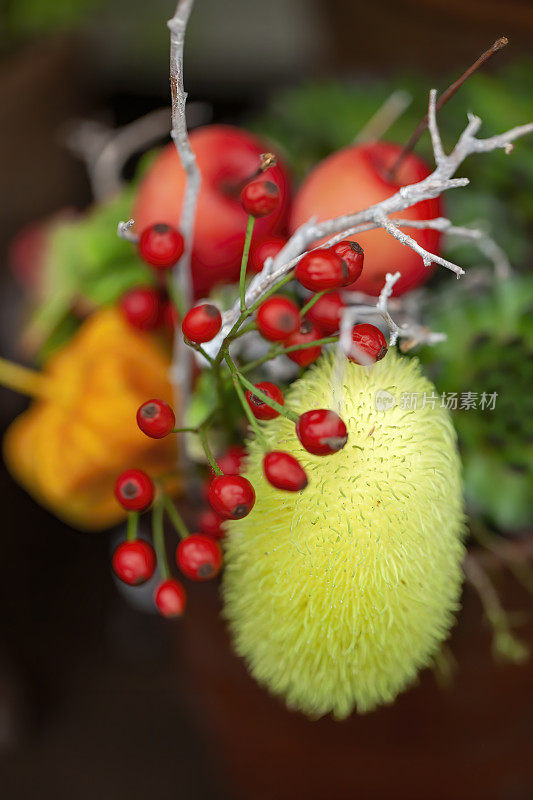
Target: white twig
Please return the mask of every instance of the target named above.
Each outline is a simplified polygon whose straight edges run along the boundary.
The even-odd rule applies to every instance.
[[[449,189],[465,187],[469,179],[453,177],[461,164],[469,155],[500,149],[508,150],[509,145],[518,138],[533,131],[533,124],[516,127],[502,134],[484,139],[475,138],[482,121],[477,117],[469,114],[468,123],[450,154],[446,155],[442,148],[435,117],[436,92],[430,94],[429,111],[432,141],[435,149],[436,168],[428,177],[416,183],[401,187],[398,191],[378,204],[352,214],[347,214],[319,223],[313,219],[301,226],[265,269],[252,279],[246,293],[247,306],[256,302],[278,281],[294,268],[302,254],[318,240],[342,233],[342,237],[376,227],[382,227],[397,239],[420,254],[426,264],[436,262],[450,269],[458,276],[464,273],[461,268],[425,250],[412,238],[401,232],[402,222],[396,219],[392,222],[390,217],[422,201],[436,198]],[[219,335],[205,348],[212,357],[217,353],[225,336],[239,317],[239,302],[223,314],[223,326]],[[447,222],[448,232],[453,233],[453,226]],[[432,227],[426,222],[423,227]],[[494,256],[494,249],[488,246]]]
[[[428,109],[428,126],[431,138],[435,160],[437,167],[444,163],[445,157],[436,118],[436,99],[437,93],[435,89],[431,89],[430,93]]]
[[[134,233],[133,228],[135,223],[134,219],[130,219],[126,222],[120,221],[117,227],[117,235],[121,238],[134,244],[138,243],[139,239],[138,235]]]
[[[185,111],[187,95],[184,88],[183,77],[183,53],[186,27],[195,0],[179,0],[174,16],[167,23],[170,33],[170,78],[172,109],[171,114],[172,124],[171,135],[186,175],[186,186],[181,213],[180,230],[184,240],[184,253],[174,268],[172,278],[186,308],[192,305],[192,279],[190,266],[193,241],[197,201],[201,180],[200,174],[188,136]],[[180,326],[176,327],[171,377],[175,390],[177,410],[182,423],[190,389],[191,359],[191,352],[184,342]]]
[[[167,135],[170,112],[168,108],[159,108],[117,129],[113,129],[93,120],[79,120],[70,125],[66,132],[66,142],[69,148],[82,159],[86,167],[95,202],[102,202],[119,192],[125,183],[122,174],[125,164],[132,155],[145,149]]]
[[[347,304],[345,309],[346,325],[351,331],[351,326],[356,323],[359,318],[366,316],[379,316],[386,324],[389,330],[389,346],[394,345],[398,339],[405,339],[414,344],[422,343],[434,344],[446,339],[446,334],[432,331],[413,321],[409,321],[399,325],[394,321],[389,312],[388,302],[392,294],[393,288],[402,275],[399,271],[393,274],[387,273],[384,286],[375,305],[362,305],[355,301],[350,302],[349,293],[345,293],[344,297]],[[343,315],[343,323],[345,322]]]

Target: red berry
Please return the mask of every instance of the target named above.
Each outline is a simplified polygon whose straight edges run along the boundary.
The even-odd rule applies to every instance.
[[[212,340],[220,330],[222,322],[222,318],[219,310],[216,306],[206,303],[194,307],[187,312],[182,324],[182,329],[184,337],[195,343],[203,343]]]
[[[280,193],[277,184],[267,179],[259,178],[245,185],[241,193],[241,202],[244,209],[248,214],[257,217],[263,217],[273,212],[277,207],[280,201]]]
[[[330,249],[315,249],[305,254],[298,263],[295,270],[295,278],[306,288],[315,292],[342,287],[351,282],[350,273],[346,262],[337,255]]]
[[[272,237],[259,242],[251,247],[249,264],[252,270],[257,273],[262,271],[264,263],[267,258],[274,258],[286,244],[286,240],[279,237]]]
[[[279,412],[248,390],[246,393],[246,399],[254,416],[258,419],[265,420],[270,420],[280,415]],[[255,384],[256,388],[260,390],[270,398],[279,404],[284,406],[284,400],[282,392],[276,384],[266,381]]]
[[[153,330],[159,325],[161,314],[161,299],[158,291],[149,287],[138,287],[131,289],[124,294],[120,300],[120,307],[127,320],[133,327],[147,331]]]
[[[167,579],[158,586],[154,597],[155,605],[162,616],[169,618],[178,617],[182,615],[186,606],[186,594],[183,586],[177,579]]]
[[[122,473],[118,478],[115,484],[115,495],[120,504],[129,511],[143,511],[151,504],[154,494],[154,486],[149,476],[141,470],[137,469],[131,469]]]
[[[316,340],[322,338],[322,332],[315,326],[311,320],[305,319],[301,321],[299,330],[289,336],[283,344],[287,347],[308,343]],[[317,360],[321,353],[322,348],[320,345],[316,347],[310,347],[294,351],[287,353],[287,357],[302,367],[305,367]]]
[[[345,423],[334,411],[323,409],[314,409],[301,415],[296,425],[296,434],[304,448],[309,452],[315,455],[329,455],[340,450],[345,446],[348,437]]]
[[[307,475],[296,458],[286,452],[280,451],[274,451],[266,453],[263,462],[263,467],[266,478],[272,485],[279,489],[289,491],[301,491],[307,486],[308,482]]]
[[[222,528],[223,518],[212,509],[207,507],[199,516],[198,521],[198,527],[201,533],[214,537],[216,539],[222,539],[225,535],[224,529]]]
[[[217,464],[225,475],[237,475],[240,471],[244,460],[247,454],[245,448],[239,445],[233,445],[228,448],[224,455],[217,459]]]
[[[355,241],[344,240],[331,247],[331,250],[344,261],[347,266],[350,276],[348,282],[342,285],[351,287],[351,284],[355,282],[361,274],[363,268],[364,258],[364,252],[362,247]]]
[[[139,242],[139,253],[142,259],[155,268],[164,270],[170,268],[178,261],[182,254],[184,249],[184,241],[180,232],[176,229],[164,223],[159,223],[148,227],[142,232]]]
[[[129,585],[138,585],[143,583],[150,579],[155,571],[156,563],[156,557],[153,547],[147,542],[141,539],[136,539],[132,541],[126,541],[119,544],[113,553],[112,562],[113,569],[118,578]]]
[[[255,492],[251,483],[241,475],[224,475],[215,477],[209,486],[208,499],[211,506],[223,519],[239,519],[245,517],[252,509],[255,503]]]
[[[367,365],[383,358],[387,352],[387,342],[381,330],[372,324],[364,323],[353,326],[352,333],[352,340],[354,344],[362,354],[360,355],[357,350],[347,354],[348,359],[356,364]]]
[[[290,334],[299,329],[300,323],[300,319],[298,306],[291,300],[285,296],[276,295],[265,300],[258,309],[256,317],[258,329],[262,336],[269,341],[277,342],[285,340]]]
[[[144,402],[139,408],[136,416],[138,427],[148,436],[155,439],[159,439],[164,437],[170,433],[175,426],[175,416],[171,407],[164,401],[158,399],[155,399]]]
[[[215,578],[222,566],[222,553],[219,545],[212,537],[201,534],[192,534],[179,543],[176,553],[177,564],[182,573],[192,580],[203,581]]]
[[[307,313],[308,318],[310,319],[327,335],[336,333],[339,329],[343,311],[345,305],[339,292],[330,292],[319,298]]]

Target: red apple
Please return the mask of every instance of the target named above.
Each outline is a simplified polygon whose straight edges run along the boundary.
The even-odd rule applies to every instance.
[[[202,178],[198,201],[192,258],[193,279],[196,296],[206,295],[214,284],[238,280],[247,218],[240,201],[240,193],[245,183],[259,167],[261,154],[270,151],[269,146],[247,132],[231,126],[212,125],[196,129],[190,136],[191,146],[195,154]],[[163,222],[179,227],[185,184],[185,174],[174,146],[170,144],[159,155],[141,183],[132,215],[138,232],[150,225]],[[279,162],[265,174],[279,187],[281,202],[273,213],[255,221],[254,238],[258,240],[283,231],[287,218],[289,198],[289,180],[286,170]]]
[[[386,175],[386,168],[392,164],[401,150],[400,146],[390,143],[378,142],[350,146],[331,155],[316,166],[303,183],[295,198],[290,225],[292,231],[313,216],[317,216],[320,221],[366,208],[382,201],[396,192],[401,186],[417,182],[428,176],[432,170],[415,154],[408,155],[399,169],[393,183]],[[364,268],[353,289],[377,296],[383,286],[386,273],[400,271],[402,276],[394,288],[394,295],[400,295],[426,281],[432,273],[432,268],[425,267],[420,256],[380,229],[350,238],[358,241],[364,249]],[[430,219],[442,215],[442,204],[440,198],[421,202],[395,215],[406,219]],[[414,231],[406,230],[422,247],[435,254],[439,253],[440,233],[429,230]]]

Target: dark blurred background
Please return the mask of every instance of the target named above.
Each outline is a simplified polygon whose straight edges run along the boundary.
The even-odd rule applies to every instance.
[[[161,798],[493,798],[497,800],[527,800],[533,797],[531,758],[533,739],[531,667],[500,666],[491,659],[489,631],[483,622],[478,597],[466,589],[462,616],[449,645],[459,665],[448,688],[439,687],[430,671],[422,675],[420,685],[400,697],[394,706],[338,724],[327,719],[312,723],[288,711],[258,688],[232,653],[220,618],[217,586],[190,587],[189,613],[177,625],[137,611],[114,584],[109,566],[110,536],[74,532],[37,506],[2,469],[1,603],[3,620],[0,639],[0,797],[19,800],[37,796],[57,800],[135,800],[149,796]],[[529,0],[377,0],[365,4],[342,0],[196,0],[185,51],[185,81],[191,100],[205,103],[202,113],[212,120],[240,123],[282,89],[308,79],[390,77],[410,69],[440,88],[450,72],[456,75],[496,38],[506,34],[512,43],[498,58],[498,67],[532,52],[533,6]],[[1,264],[5,265],[8,241],[21,226],[66,206],[83,208],[91,199],[84,167],[61,142],[68,121],[84,116],[116,127],[168,102],[168,38],[165,21],[173,12],[172,2],[3,0],[0,42]],[[1,279],[1,342],[3,355],[17,358],[17,333],[21,325],[20,295],[3,265]],[[0,389],[2,430],[26,404],[16,395]],[[498,582],[510,607],[527,605],[523,591],[501,577]]]

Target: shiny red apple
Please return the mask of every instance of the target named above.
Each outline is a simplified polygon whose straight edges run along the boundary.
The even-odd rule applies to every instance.
[[[398,191],[401,186],[417,182],[427,177],[432,170],[415,154],[408,155],[397,172],[392,182],[387,174],[387,168],[392,165],[401,150],[399,145],[383,142],[350,146],[331,155],[317,165],[303,183],[294,200],[290,226],[292,232],[311,217],[316,215],[320,221],[364,209],[382,201]],[[408,247],[401,244],[383,230],[374,230],[350,238],[358,241],[364,249],[364,270],[352,289],[377,296],[383,286],[386,273],[400,271],[402,276],[394,288],[394,295],[400,295],[426,281],[432,273],[432,267],[425,267],[420,256]],[[440,198],[421,202],[395,215],[407,219],[430,219],[442,215],[442,204]],[[440,234],[435,231],[406,229],[408,233],[425,249],[435,254],[439,253]]]
[[[198,201],[192,258],[193,279],[196,296],[205,296],[214,284],[238,280],[247,216],[241,205],[240,196],[242,188],[260,166],[260,154],[271,151],[268,145],[247,132],[234,127],[222,125],[211,125],[193,130],[190,140],[202,178]],[[181,166],[175,147],[172,143],[166,147],[156,159],[141,183],[132,215],[138,232],[151,224],[166,223],[179,227],[185,184],[185,173]],[[276,183],[280,191],[280,204],[272,214],[256,220],[254,228],[254,239],[258,240],[283,232],[287,219],[289,199],[289,180],[286,170],[278,161],[277,166],[271,168],[265,173],[270,181]]]

